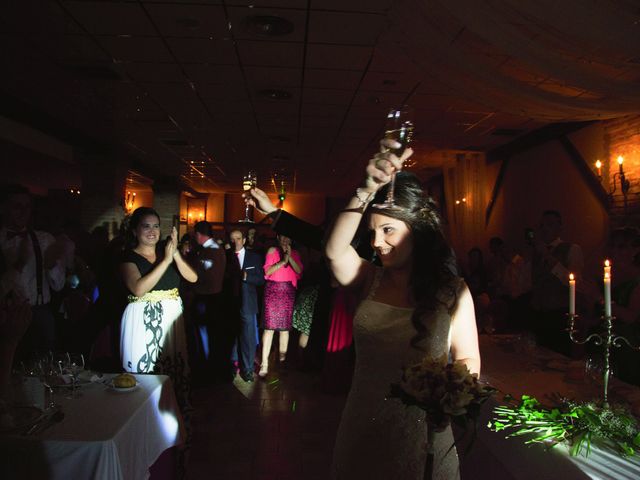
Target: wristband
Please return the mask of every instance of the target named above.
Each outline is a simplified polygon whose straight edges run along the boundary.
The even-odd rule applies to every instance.
[[[375,196],[375,192],[365,192],[362,188],[358,187],[355,192],[355,197],[359,200],[359,204],[357,208],[365,208],[372,201],[374,196]]]

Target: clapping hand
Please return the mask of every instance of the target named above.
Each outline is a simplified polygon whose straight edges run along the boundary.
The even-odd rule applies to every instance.
[[[165,247],[165,257],[169,262],[173,261],[174,257],[178,252],[177,245],[178,247],[177,232],[176,227],[172,227],[171,235],[167,240]]]

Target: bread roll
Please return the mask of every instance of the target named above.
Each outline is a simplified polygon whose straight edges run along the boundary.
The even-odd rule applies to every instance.
[[[130,388],[135,386],[137,382],[136,383],[136,378],[132,375],[128,373],[123,373],[113,378],[113,383],[114,387],[119,388]]]

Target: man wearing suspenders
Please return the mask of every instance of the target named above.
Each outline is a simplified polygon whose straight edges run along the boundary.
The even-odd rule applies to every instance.
[[[55,330],[54,317],[49,305],[51,298],[51,290],[58,291],[63,288],[65,280],[65,271],[62,259],[62,252],[56,245],[54,237],[49,233],[33,230],[30,226],[32,207],[32,200],[29,192],[24,186],[10,185],[5,188],[2,197],[2,227],[0,231],[0,246],[5,263],[4,271],[0,273],[0,296],[17,301],[28,300],[32,310],[32,322],[19,348],[18,356],[24,356],[36,350],[51,350],[55,348]]]

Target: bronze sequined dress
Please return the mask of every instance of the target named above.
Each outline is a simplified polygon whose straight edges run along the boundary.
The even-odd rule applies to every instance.
[[[430,323],[430,334],[422,343],[423,350],[412,347],[410,343],[416,332],[411,322],[412,309],[393,306],[372,300],[383,270],[377,269],[375,280],[368,297],[359,306],[354,319],[354,338],[356,349],[356,361],[352,385],[341,419],[334,449],[332,475],[333,479],[391,479],[414,480],[422,479],[426,457],[426,428],[424,420],[424,412],[416,407],[406,407],[399,399],[387,398],[391,384],[400,381],[401,367],[419,360],[427,355],[437,358],[450,350],[450,316],[444,308],[435,312]],[[459,478],[458,460],[451,427],[436,435],[435,452],[434,479],[451,480]]]

